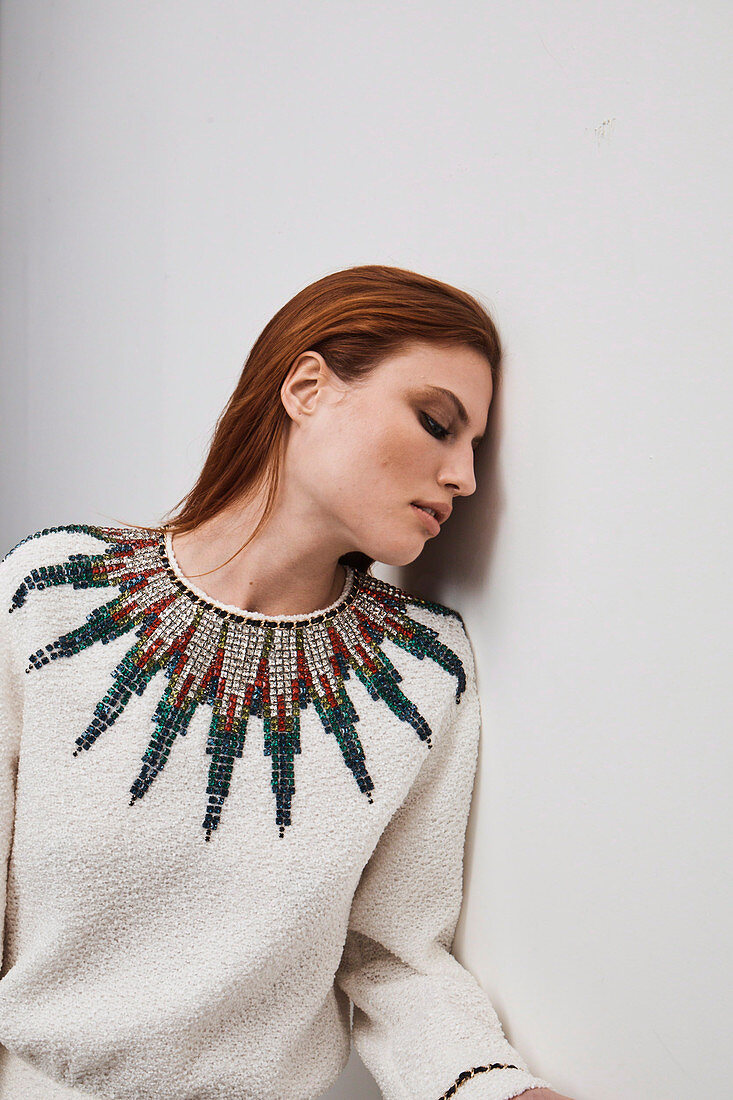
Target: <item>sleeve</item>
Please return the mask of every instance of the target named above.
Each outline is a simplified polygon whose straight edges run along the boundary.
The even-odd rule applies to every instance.
[[[458,1100],[508,1100],[531,1088],[554,1088],[548,1081],[532,1075],[523,1059],[505,1038],[498,1016],[480,984],[450,953],[462,903],[464,842],[476,768],[481,717],[472,647],[465,630],[461,627],[466,686],[459,702],[453,704],[403,804],[389,821],[365,867],[352,900],[348,931],[335,982],[353,1002],[352,1038],[355,1048],[387,1100],[441,1100],[456,1095]]]
[[[15,810],[15,796],[22,715],[20,695],[14,673],[10,638],[9,609],[11,600],[8,556],[0,562],[0,972],[3,960],[8,866],[12,844]]]

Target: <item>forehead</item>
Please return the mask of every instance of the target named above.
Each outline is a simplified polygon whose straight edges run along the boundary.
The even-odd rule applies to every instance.
[[[375,382],[402,392],[433,386],[450,390],[466,404],[473,405],[490,402],[492,393],[492,377],[490,364],[484,355],[476,349],[465,345],[451,346],[429,344],[425,342],[415,342],[403,350],[387,358],[375,369]]]

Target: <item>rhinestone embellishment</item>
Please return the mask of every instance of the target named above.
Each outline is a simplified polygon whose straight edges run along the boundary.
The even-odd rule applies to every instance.
[[[241,758],[250,714],[263,718],[265,755],[271,757],[271,786],[275,799],[275,819],[281,839],[292,822],[291,805],[295,791],[295,758],[300,752],[300,713],[312,703],[326,731],[334,736],[358,787],[371,804],[374,786],[356,728],[359,716],[345,687],[353,671],[372,698],[381,700],[431,748],[431,729],[415,704],[399,689],[402,676],[380,645],[385,637],[422,660],[427,656],[456,678],[456,702],[466,687],[465,669],[458,655],[440,641],[437,631],[407,615],[409,605],[463,620],[457,611],[407,593],[383,580],[347,566],[347,583],[338,602],[319,614],[272,619],[226,609],[196,593],[178,575],[166,551],[165,533],[79,524],[46,528],[24,538],[9,553],[30,539],[59,531],[84,532],[107,544],[104,552],[71,554],[64,562],[34,567],[15,590],[9,612],[21,610],[31,591],[67,584],[78,589],[120,587],[119,595],[93,609],[83,622],[29,655],[28,674],[58,659],[69,658],[99,641],[104,644],[133,630],[137,638],[111,673],[112,684],[95,706],[93,719],[75,742],[74,757],[89,749],[117,720],[134,692],[141,697],[155,674],[162,668],[168,681],[152,717],[154,730],[142,758],[142,767],[130,790],[130,806],[143,796],[163,770],[178,736],[184,737],[197,707],[210,706],[212,714],[205,751],[211,756],[206,791],[208,799],[202,824],[207,842],[219,824],[237,758]]]

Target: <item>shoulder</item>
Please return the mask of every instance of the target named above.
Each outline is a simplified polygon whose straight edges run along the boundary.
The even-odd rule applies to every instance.
[[[360,576],[363,588],[378,607],[386,622],[390,625],[392,637],[419,657],[430,656],[434,661],[425,662],[425,675],[431,675],[435,662],[455,676],[458,700],[466,688],[475,689],[475,656],[463,616],[458,609],[363,572]]]
[[[409,615],[414,616],[419,612],[421,620],[429,624],[432,628],[456,640],[463,639],[464,643],[469,640],[465,622],[461,613],[458,609],[377,577],[370,574],[360,573],[360,578],[369,591],[383,602],[392,603],[406,610]]]
[[[105,527],[93,524],[69,523],[31,531],[3,553],[0,547],[0,590],[4,604],[14,597],[22,598],[21,593],[29,587],[42,587],[45,580],[51,578],[57,570],[67,567],[74,553],[82,553],[87,555],[104,553],[104,548],[124,537],[128,529]]]
[[[53,548],[57,545],[66,546],[69,542],[69,536],[88,535],[107,541],[110,534],[121,529],[106,528],[98,525],[77,523],[70,523],[35,530],[25,535],[12,546],[0,555],[0,565],[11,561],[15,563],[21,560],[27,560],[35,554],[45,554],[49,548]]]

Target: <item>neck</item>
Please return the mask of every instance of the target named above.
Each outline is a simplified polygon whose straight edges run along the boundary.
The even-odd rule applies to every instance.
[[[190,531],[174,535],[172,539],[173,550],[181,570],[196,586],[214,599],[266,617],[305,614],[325,608],[337,600],[346,582],[346,568],[337,560],[349,547],[338,548],[323,535],[323,527],[311,516],[276,507],[266,525],[243,550],[238,550],[252,533],[262,513],[264,502],[258,501],[228,508]]]

